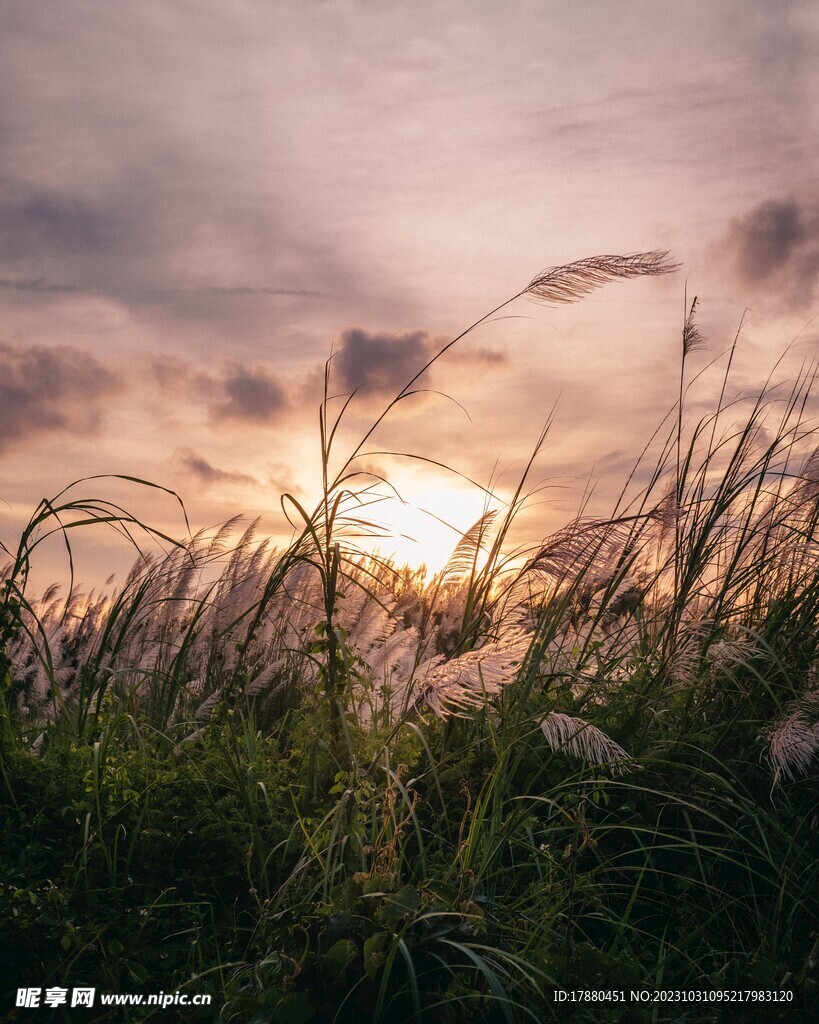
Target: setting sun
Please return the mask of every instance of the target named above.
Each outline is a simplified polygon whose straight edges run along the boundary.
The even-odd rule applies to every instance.
[[[407,565],[413,568],[425,567],[428,579],[440,571],[446,564],[462,536],[487,511],[486,496],[476,489],[472,490],[434,485],[417,495],[418,504],[413,504],[408,498],[404,504],[395,499],[386,501],[379,507],[378,518],[390,536],[378,542],[378,548],[397,565]],[[482,568],[486,558],[485,553],[477,558],[477,568]]]

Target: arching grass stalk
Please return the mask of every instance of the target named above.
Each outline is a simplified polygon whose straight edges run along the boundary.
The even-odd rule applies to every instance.
[[[48,637],[26,592],[33,556],[37,548],[52,537],[60,537],[64,543],[69,569],[69,585],[64,605],[65,611],[70,607],[74,586],[74,565],[70,531],[97,525],[106,525],[125,537],[141,554],[136,534],[141,533],[150,539],[181,547],[178,541],[150,526],[118,504],[105,499],[93,497],[76,498],[70,493],[78,486],[95,480],[119,480],[169,495],[178,503],[187,528],[187,516],[181,499],[175,491],[136,477],[114,474],[84,477],[60,491],[54,498],[41,501],[22,530],[17,546],[12,550],[0,540],[0,551],[11,559],[0,588],[0,743],[8,742],[10,738],[7,721],[9,710],[7,702],[11,667],[6,651],[9,643],[19,630],[28,635],[37,658],[51,683],[52,700],[56,709],[61,703],[62,695],[54,675],[54,661]]]

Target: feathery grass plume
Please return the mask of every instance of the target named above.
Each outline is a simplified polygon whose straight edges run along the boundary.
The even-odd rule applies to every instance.
[[[667,670],[671,679],[684,686],[691,686],[696,683],[708,638],[714,631],[714,624],[708,620],[684,620],[677,628],[674,648],[668,661]]]
[[[714,671],[730,671],[744,664],[761,653],[761,649],[752,636],[744,634],[734,637],[730,637],[715,641],[708,646],[705,652],[705,660]]]
[[[666,485],[666,489],[662,498],[655,508],[649,513],[649,517],[657,523],[658,531],[656,546],[659,550],[665,547],[667,541],[675,536],[676,528],[682,517],[683,513],[676,490],[676,480],[669,479]]]
[[[378,690],[383,689],[387,692],[391,718],[397,718],[404,714],[413,703],[414,687],[414,676],[417,666],[426,662],[426,644],[415,625],[406,628],[397,629],[385,640],[381,646],[371,651],[366,658],[373,687]],[[441,657],[436,657],[436,663],[440,663]]]
[[[698,298],[696,295],[692,302],[684,324],[682,337],[683,343],[683,353],[685,357],[692,352],[699,350],[705,347],[705,338],[701,333],[695,320],[695,314],[698,303]]]
[[[59,586],[52,584],[38,601],[27,602],[19,614],[21,627],[8,643],[6,653],[14,681],[18,707],[27,709],[26,713],[36,717],[55,718],[64,701],[65,693],[73,676],[73,669],[67,656],[68,638],[67,618],[78,595],[74,593],[65,607],[59,596]]]
[[[814,757],[819,749],[819,689],[803,695],[802,700],[788,704],[789,715],[778,722],[770,733],[768,747],[768,757],[774,769],[774,783],[778,784],[783,778],[792,780],[808,771]]]
[[[572,585],[582,578],[584,588],[593,589],[607,581],[620,560],[627,558],[635,537],[635,516],[618,519],[600,519],[580,518],[574,520],[542,542],[540,548],[523,567],[520,574],[521,578],[533,574],[555,589]]]
[[[480,552],[485,549],[485,542],[486,536],[497,515],[497,509],[490,509],[485,513],[466,531],[462,535],[444,567],[439,574],[439,583],[441,587],[462,581],[464,577],[476,571]]]
[[[370,595],[365,589],[358,589],[343,606],[341,621],[348,634],[348,643],[366,660],[371,651],[378,650],[395,631],[397,624],[392,614],[397,600],[395,595],[389,593]]]
[[[819,448],[815,448],[804,461],[799,474],[800,479],[794,491],[804,503],[819,503]]]
[[[679,265],[668,262],[668,251],[654,251],[621,255],[601,255],[582,259],[566,265],[548,268],[533,278],[522,294],[547,303],[562,304],[571,303],[609,282],[615,280],[666,274],[677,270]]]
[[[447,660],[440,656],[429,660],[418,669],[415,680],[416,692],[415,705],[424,703],[441,718],[461,710],[481,707],[487,696],[497,695],[504,687],[514,682],[531,643],[531,635],[511,630],[502,637],[479,648]]]
[[[567,753],[585,760],[592,764],[611,764],[614,771],[620,773],[630,770],[633,765],[632,759],[622,747],[596,727],[583,719],[552,711],[539,722],[539,726],[548,744],[553,751]]]

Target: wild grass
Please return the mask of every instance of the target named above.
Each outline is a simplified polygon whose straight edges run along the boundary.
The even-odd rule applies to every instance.
[[[359,469],[373,433],[429,366],[472,329],[440,348],[347,454],[334,451],[350,396],[336,413],[328,361],[320,417],[322,492],[312,509],[285,495],[296,533],[283,551],[238,521],[139,559],[120,590],[98,595],[52,589],[36,601],[26,588],[30,561],[46,532],[108,524],[134,535],[143,525],[109,502],[63,495],[40,506],[10,556],[0,603],[1,921],[6,1001],[17,987],[93,983],[102,991],[212,991],[220,1021],[777,1020],[808,1020],[815,1001],[819,921],[816,776],[819,745],[819,458],[808,403],[815,371],[805,370],[788,389],[768,383],[753,402],[731,401],[728,372],[713,414],[686,424],[687,359],[701,342],[693,300],[683,321],[679,401],[640,457],[649,481],[641,491],[629,480],[609,518],[577,518],[523,555],[507,546],[544,433],[512,498],[491,508],[464,535],[435,579],[366,554],[359,541],[380,534],[374,510],[390,484]],[[517,297],[567,303],[608,281],[673,270],[662,252],[586,260],[539,274]],[[775,988],[795,993],[795,1004],[556,1004],[554,989],[655,989],[706,990]],[[119,1020],[162,1019],[131,1007]]]

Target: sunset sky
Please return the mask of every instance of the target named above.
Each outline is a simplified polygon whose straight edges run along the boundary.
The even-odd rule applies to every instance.
[[[0,0],[0,537],[10,547],[36,503],[82,475],[135,474],[179,491],[195,530],[242,512],[284,537],[278,497],[287,489],[310,505],[319,481],[318,413],[324,362],[333,349],[333,391],[359,388],[338,451],[346,450],[431,353],[548,267],[596,254],[668,249],[682,268],[676,275],[607,285],[579,304],[553,309],[523,299],[457,344],[423,382],[430,392],[401,404],[370,447],[416,452],[508,494],[547,416],[556,420],[532,480],[546,485],[525,526],[533,538],[574,516],[589,481],[597,481],[589,508],[603,514],[648,435],[675,401],[685,288],[700,299],[700,328],[709,345],[691,364],[695,372],[729,346],[746,306],[751,309],[739,344],[734,388],[758,388],[785,347],[797,338],[778,374],[784,378],[817,353],[819,286],[819,6],[809,0],[553,2],[334,0],[170,0],[121,4],[101,0]],[[366,465],[387,473],[406,497],[465,530],[483,510],[483,495],[429,465],[373,455]],[[97,482],[84,491],[123,498],[156,526],[181,536],[185,527],[172,502]],[[89,580],[123,570],[131,556],[100,533],[78,569]],[[407,519],[398,525],[419,535],[418,554],[396,542],[399,555],[422,561],[458,536],[425,539],[425,527]]]

